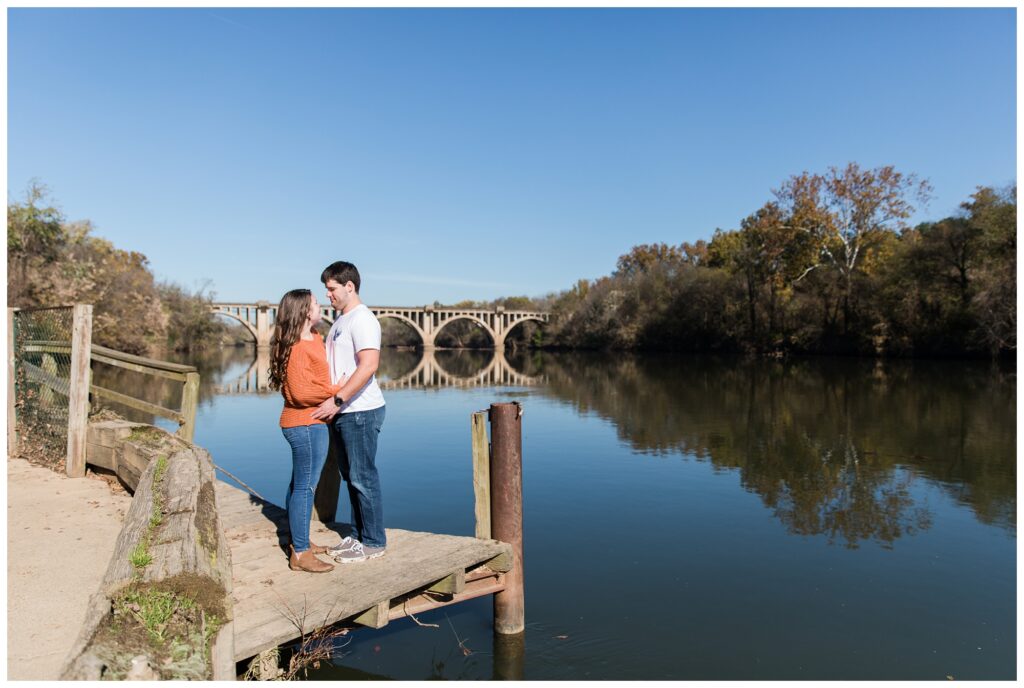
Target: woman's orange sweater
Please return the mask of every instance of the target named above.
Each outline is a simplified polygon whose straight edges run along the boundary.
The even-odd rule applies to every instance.
[[[323,338],[314,332],[314,338],[310,340],[299,339],[292,347],[286,373],[286,381],[281,390],[285,401],[280,420],[280,427],[285,428],[317,424],[325,421],[312,418],[310,414],[326,399],[334,395],[341,389],[342,385],[331,385]]]

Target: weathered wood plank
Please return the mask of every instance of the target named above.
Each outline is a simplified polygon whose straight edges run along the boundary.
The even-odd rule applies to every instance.
[[[173,363],[165,361],[134,355],[97,345],[94,345],[90,348],[92,353],[98,354],[114,360],[120,363],[131,363],[159,370],[178,373],[183,375],[192,372],[196,372],[197,368],[193,366]]]
[[[464,591],[466,584],[466,571],[460,569],[440,580],[429,587],[426,591],[443,594],[454,595]]]
[[[186,372],[182,395],[181,410],[181,426],[176,434],[186,441],[191,442],[194,436],[196,414],[197,410],[200,379],[199,372]]]
[[[483,564],[495,572],[503,573],[512,570],[513,562],[511,552],[504,552]]]
[[[43,384],[50,389],[66,396],[70,393],[69,384],[67,380],[59,377],[59,376],[27,361],[22,360],[20,364],[25,371],[27,379]],[[44,367],[46,367],[48,360],[52,365],[52,358],[43,360]]]
[[[90,351],[92,335],[92,305],[75,304],[73,308],[72,347],[69,376],[68,438],[66,452],[66,472],[69,477],[84,477],[86,469],[90,379]]]
[[[135,409],[165,418],[181,422],[183,416],[180,412],[141,400],[135,398],[112,390],[94,385],[90,385],[90,391],[97,396],[109,399],[116,402]]]
[[[377,603],[373,606],[360,614],[356,615],[353,619],[354,623],[376,629],[384,628],[389,621],[390,600],[386,599]]]
[[[8,457],[14,457],[18,452],[18,440],[16,414],[16,363],[15,340],[16,319],[15,314],[18,309],[14,308],[7,308],[7,315],[8,339],[7,337],[8,353],[7,410],[7,436]]]
[[[312,593],[324,583],[318,582],[310,576],[294,572],[287,568],[287,556],[278,541],[273,541],[263,538],[257,541],[247,542],[240,546],[228,539],[232,547],[232,557],[234,572],[234,577],[241,596],[248,588],[247,583],[272,577],[283,576],[287,584],[302,587]],[[395,546],[409,547],[430,546],[426,541],[431,537],[429,533],[408,533],[409,537],[405,538],[400,537],[390,545],[389,549]],[[344,565],[348,570],[356,565]],[[388,531],[389,539],[394,531]]]
[[[244,493],[244,499],[235,499],[226,501],[222,510],[226,524],[233,525],[235,521],[244,522],[253,514],[273,514],[274,518],[286,514],[285,510],[269,505],[250,495]]]
[[[120,368],[127,369],[138,373],[156,376],[181,382],[185,380],[185,374],[176,372],[170,372],[143,365],[123,361],[97,352],[102,347],[94,347],[91,357],[93,361],[102,363]]]
[[[236,681],[236,665],[234,649],[234,621],[229,621],[220,629],[211,645],[211,657],[212,681]]]
[[[90,442],[87,446],[86,460],[88,464],[114,471],[116,471],[117,461],[116,451],[111,447],[94,444]]]
[[[475,533],[478,538],[491,539],[490,454],[486,430],[487,412],[472,413],[471,420],[473,480],[475,500]]]
[[[71,350],[71,345],[66,342],[55,342],[31,341],[26,342],[21,348],[23,352],[30,353],[53,353],[70,354]]]

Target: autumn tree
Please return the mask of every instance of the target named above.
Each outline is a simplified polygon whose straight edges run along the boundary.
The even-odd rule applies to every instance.
[[[50,203],[48,187],[34,179],[30,184],[22,203],[9,204],[7,217],[8,233],[7,253],[9,270],[7,284],[8,306],[25,307],[36,305],[46,288],[53,264],[57,261],[66,242],[66,236],[62,226],[64,218],[61,212]]]
[[[799,231],[777,203],[770,202],[742,220],[739,231],[725,232],[717,230],[708,250],[707,266],[721,267],[742,276],[745,284],[748,319],[751,335],[756,341],[758,334],[758,307],[764,301],[768,319],[767,333],[774,336],[778,331],[779,300],[787,293],[793,281],[799,278],[813,262],[814,245],[809,234]]]
[[[201,292],[194,295],[177,288],[166,287],[163,294],[170,297],[165,301],[155,282],[147,257],[139,252],[120,249],[107,240],[93,235],[94,227],[90,221],[69,222],[49,199],[46,187],[34,181],[26,193],[24,201],[8,204],[8,263],[12,267],[8,275],[8,304],[23,308],[61,306],[82,303],[93,304],[93,343],[136,354],[154,353],[168,346],[168,326],[172,321],[178,326],[190,321],[195,327],[176,330],[179,338],[169,344],[174,348],[194,348],[216,341],[224,330],[208,312],[209,299]],[[183,337],[192,337],[191,343],[185,346]]]
[[[834,271],[839,281],[844,335],[850,331],[853,290],[855,277],[872,250],[889,235],[901,232],[915,209],[910,201],[927,202],[931,188],[926,180],[919,180],[915,174],[905,175],[888,166],[862,170],[859,165],[851,162],[844,168],[831,167],[825,175],[811,175],[806,172],[790,178],[775,194],[782,208],[792,220],[794,229],[807,233],[816,246],[818,256],[806,271],[826,267]]]
[[[1016,343],[1016,185],[1000,191],[989,187],[980,187],[962,207],[968,214],[968,223],[980,232],[979,242],[983,264],[976,279],[977,289],[971,300],[971,308],[980,325],[983,339],[992,351],[1015,350]]]
[[[663,243],[656,244],[645,244],[634,246],[629,253],[623,255],[618,258],[614,276],[625,277],[630,277],[649,272],[659,266],[670,268],[675,268],[683,262],[685,256],[680,248]]]

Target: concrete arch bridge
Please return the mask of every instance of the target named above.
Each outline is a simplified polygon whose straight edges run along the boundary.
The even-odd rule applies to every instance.
[[[428,306],[412,307],[368,306],[378,319],[392,318],[408,324],[421,337],[423,349],[434,349],[437,335],[448,325],[458,320],[467,320],[476,323],[486,331],[493,341],[495,350],[503,350],[507,336],[518,325],[527,321],[547,323],[550,317],[549,313],[526,311],[506,311],[502,306],[491,310],[448,308]],[[278,306],[265,301],[254,303],[214,303],[209,307],[212,313],[239,321],[248,330],[259,348],[269,348]],[[333,307],[320,305],[324,320],[332,324],[339,314]]]

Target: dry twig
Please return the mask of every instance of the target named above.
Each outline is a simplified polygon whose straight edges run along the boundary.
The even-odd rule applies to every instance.
[[[414,615],[407,610],[407,604],[408,600],[403,601],[403,612],[410,618],[419,626],[422,627],[439,628],[439,624],[432,624],[420,622]]]

